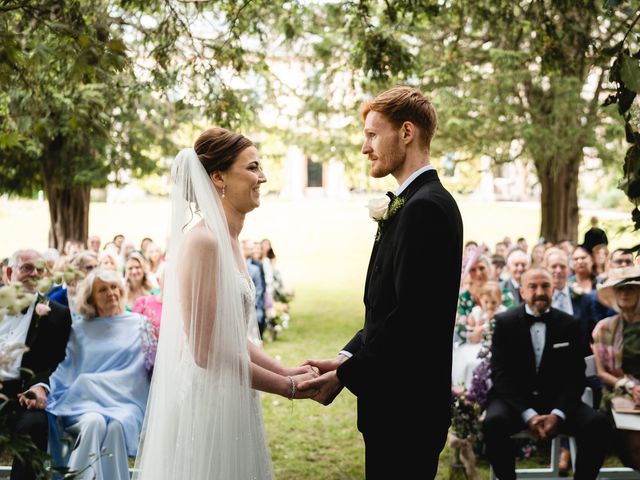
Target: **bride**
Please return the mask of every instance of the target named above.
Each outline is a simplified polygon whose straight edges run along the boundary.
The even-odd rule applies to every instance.
[[[270,458],[266,443],[258,390],[281,395],[287,398],[308,398],[317,392],[299,392],[296,384],[317,375],[310,367],[285,368],[247,339],[247,330],[253,314],[255,290],[249,277],[238,239],[247,213],[260,205],[260,185],[266,181],[256,147],[245,136],[220,128],[211,128],[202,133],[195,143],[195,147],[181,150],[172,167],[172,214],[169,262],[165,275],[165,296],[159,345],[134,478],[139,480],[186,479],[199,480],[272,479]]]

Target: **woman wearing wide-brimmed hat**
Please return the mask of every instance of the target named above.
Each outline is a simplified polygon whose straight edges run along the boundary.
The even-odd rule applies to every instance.
[[[608,278],[604,283],[598,286],[597,297],[602,304],[620,313],[599,321],[593,332],[594,343],[593,347],[597,372],[605,387],[602,407],[610,411],[612,396],[625,396],[633,400],[636,405],[640,405],[640,265],[610,270]],[[616,430],[619,443],[618,453],[624,464],[640,471],[640,431]]]

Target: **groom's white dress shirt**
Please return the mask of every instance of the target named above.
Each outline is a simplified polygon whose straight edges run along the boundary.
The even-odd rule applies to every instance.
[[[397,196],[401,194],[415,179],[423,173],[430,170],[435,170],[435,167],[430,164],[422,167],[414,172],[396,189],[395,194]],[[352,358],[352,353],[345,350],[343,350],[338,353],[345,356],[348,358]]]

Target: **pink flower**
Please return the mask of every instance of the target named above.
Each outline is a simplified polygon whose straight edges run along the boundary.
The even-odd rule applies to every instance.
[[[42,303],[38,303],[35,308],[35,311],[37,315],[41,317],[44,316],[48,315],[50,313],[51,309],[48,304]]]

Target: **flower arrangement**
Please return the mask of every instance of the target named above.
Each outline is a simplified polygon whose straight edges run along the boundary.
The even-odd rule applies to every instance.
[[[450,447],[453,451],[452,461],[450,465],[450,478],[455,478],[457,470],[464,469],[466,478],[472,480],[479,480],[479,476],[476,468],[476,458],[473,448],[474,443],[480,433],[480,415],[482,410],[477,403],[469,399],[467,391],[462,387],[454,387],[452,390],[452,404],[451,415],[452,419],[451,430],[448,437],[448,442]]]
[[[267,331],[272,342],[275,341],[282,332],[289,327],[290,318],[289,311],[289,305],[295,296],[293,291],[282,288],[274,290],[272,307],[266,310],[267,326]]]

